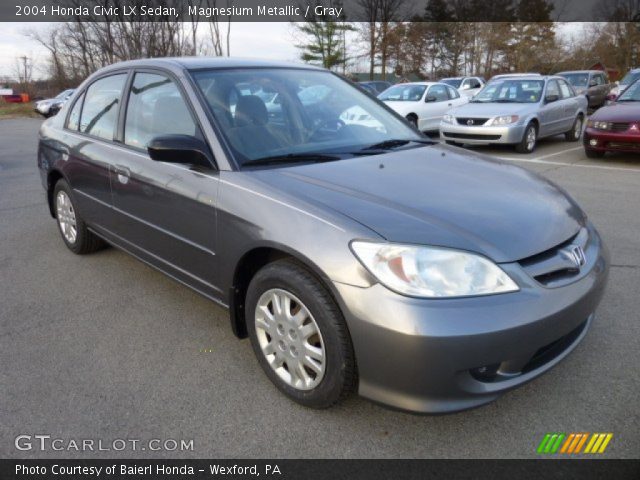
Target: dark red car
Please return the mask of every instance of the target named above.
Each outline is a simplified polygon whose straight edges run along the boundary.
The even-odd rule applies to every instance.
[[[590,158],[599,158],[609,151],[632,152],[640,154],[640,78],[624,90],[614,104],[601,108],[589,118],[583,138],[586,156]]]

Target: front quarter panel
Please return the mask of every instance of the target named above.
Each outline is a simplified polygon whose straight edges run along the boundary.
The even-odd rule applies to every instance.
[[[244,255],[257,248],[274,248],[299,259],[320,276],[330,281],[368,288],[373,282],[371,276],[357,260],[350,249],[349,244],[354,238],[380,240],[380,236],[361,224],[339,213],[298,198],[293,195],[275,189],[248,172],[237,171],[233,172],[220,172],[220,192],[218,202],[218,226],[221,281],[222,288],[227,290],[232,286],[236,267]]]

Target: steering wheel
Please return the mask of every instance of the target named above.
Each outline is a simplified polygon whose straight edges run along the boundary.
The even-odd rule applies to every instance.
[[[322,130],[325,130],[332,133],[336,133],[346,126],[345,122],[339,118],[335,119],[330,119],[320,120],[309,132],[307,136],[307,140],[313,138],[316,134]]]

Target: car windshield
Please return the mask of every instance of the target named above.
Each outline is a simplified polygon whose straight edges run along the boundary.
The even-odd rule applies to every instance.
[[[571,73],[569,74],[562,74],[562,78],[563,77],[568,80],[571,85],[575,87],[585,87],[588,85],[589,75],[585,73]]]
[[[620,81],[620,85],[629,85],[635,81],[640,78],[640,71],[636,71],[634,72],[630,72]]]
[[[640,102],[640,78],[631,85],[621,94],[617,100],[619,102]]]
[[[462,78],[446,78],[441,80],[441,83],[444,83],[449,85],[455,88],[459,88],[462,82]]]
[[[374,146],[389,148],[416,142],[416,146],[425,142],[425,137],[416,132],[369,95],[330,72],[318,70],[290,68],[256,69],[245,68],[241,69],[212,69],[191,71],[193,78],[201,91],[239,166],[269,162],[337,160],[366,152]]]
[[[474,103],[536,103],[540,100],[544,86],[544,81],[540,80],[508,79],[498,79],[493,81],[483,88],[474,98],[471,102]]]
[[[378,96],[379,99],[385,101],[420,101],[427,87],[426,85],[405,84],[400,85],[396,85],[387,89]]]

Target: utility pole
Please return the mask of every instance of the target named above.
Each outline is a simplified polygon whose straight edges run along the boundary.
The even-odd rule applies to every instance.
[[[27,68],[28,58],[26,55],[24,55],[18,59],[22,60],[23,64],[24,73],[23,76],[23,81],[26,85],[27,81]]]

